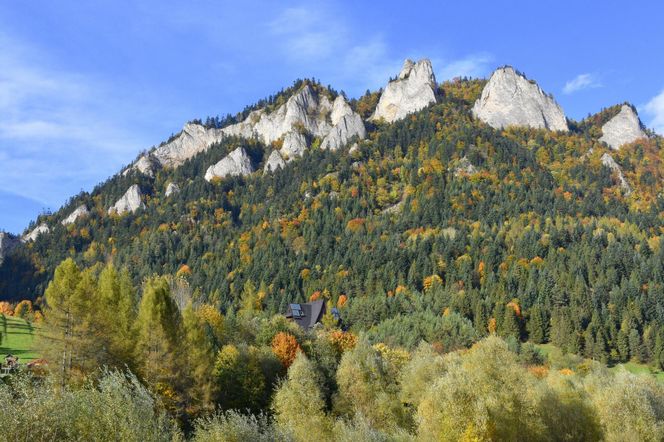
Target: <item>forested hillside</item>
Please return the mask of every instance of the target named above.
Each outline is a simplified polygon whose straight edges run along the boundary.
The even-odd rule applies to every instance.
[[[223,311],[239,306],[240,293],[248,283],[262,290],[267,312],[284,312],[288,303],[320,295],[336,303],[343,294],[345,321],[353,328],[367,331],[396,345],[414,345],[426,332],[411,335],[413,317],[422,331],[444,311],[455,312],[479,338],[494,329],[500,335],[538,342],[552,342],[567,350],[607,362],[633,358],[658,364],[664,359],[664,325],[661,233],[663,201],[659,196],[662,187],[661,138],[644,139],[622,148],[615,156],[633,191],[627,196],[612,171],[599,160],[606,147],[596,139],[598,128],[607,118],[601,114],[574,125],[569,134],[515,127],[499,132],[473,119],[470,109],[485,82],[477,80],[457,80],[440,85],[438,103],[393,124],[376,123],[354,152],[312,150],[276,172],[205,182],[204,169],[238,146],[245,147],[256,164],[262,165],[271,147],[254,140],[228,138],[174,170],[162,169],[152,178],[137,172],[119,174],[89,193],[76,196],[62,210],[37,220],[55,227],[4,261],[0,283],[4,299],[40,298],[57,264],[69,255],[84,267],[111,260],[119,267],[127,267],[135,284],[154,274],[185,274],[197,300],[213,303]],[[146,209],[122,216],[105,213],[130,185],[138,183],[145,195]],[[90,217],[63,227],[59,222],[81,203],[91,208]],[[369,94],[350,103],[358,110],[376,100]],[[163,195],[168,183],[177,183],[183,190],[168,197]]]
[[[0,311],[40,323],[36,349],[51,376],[43,383],[19,376],[0,389],[0,398],[20,397],[20,413],[0,413],[0,422],[18,438],[30,437],[32,424],[19,416],[49,416],[38,423],[40,438],[88,439],[120,416],[128,438],[220,440],[308,440],[312,430],[324,440],[620,440],[637,433],[642,441],[664,438],[663,387],[654,380],[605,369],[624,362],[664,369],[664,218],[662,138],[644,129],[630,104],[612,106],[579,122],[566,119],[559,106],[532,81],[510,67],[499,68],[490,80],[458,79],[437,84],[428,60],[405,63],[401,74],[383,90],[352,99],[313,80],[303,80],[233,116],[196,119],[167,141],[139,155],[134,162],[90,192],[81,192],[55,213],[41,215],[20,238],[2,237],[10,244],[0,265],[0,301],[32,300],[13,308],[5,301]],[[284,317],[291,303],[324,300],[325,312],[316,328],[307,331]],[[504,114],[504,83],[512,80],[519,91],[519,112]],[[122,397],[123,411],[107,416]]]

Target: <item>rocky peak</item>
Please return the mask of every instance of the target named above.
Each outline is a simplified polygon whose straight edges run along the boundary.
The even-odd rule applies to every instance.
[[[141,208],[146,208],[142,200],[142,193],[138,185],[134,183],[126,192],[108,211],[109,214],[115,213],[121,215],[127,212],[131,212],[132,213]]]
[[[474,116],[495,128],[500,129],[510,126],[521,126],[535,128],[542,128],[557,131],[568,131],[567,121],[562,109],[551,96],[547,95],[537,84],[516,71],[511,67],[507,66],[498,69],[494,72],[482,92],[481,96],[475,103],[472,110]]]
[[[221,160],[208,168],[205,174],[205,178],[208,182],[215,178],[221,178],[229,176],[245,176],[251,174],[254,170],[251,161],[244,148],[239,147],[233,151]]]
[[[321,149],[325,149],[336,150],[345,145],[354,137],[361,139],[366,138],[366,130],[361,117],[356,113],[352,112],[342,117],[338,124],[335,125],[321,143]]]
[[[326,145],[335,146],[354,136],[364,137],[366,133],[361,118],[357,118],[343,96],[338,96],[332,104],[326,94],[317,92],[310,84],[306,84],[276,110],[268,113],[266,109],[260,109],[252,112],[241,122],[220,129],[208,128],[196,123],[188,123],[174,139],[140,158],[125,174],[133,169],[152,177],[159,167],[177,167],[197,154],[206,150],[213,144],[219,142],[226,136],[235,136],[245,138],[256,137],[265,144],[284,138],[284,154],[289,158],[302,155],[308,146],[304,133],[323,139],[333,132],[332,137]],[[351,115],[352,119],[343,120]]]
[[[637,139],[647,137],[647,135],[642,129],[641,123],[637,114],[631,106],[624,104],[619,113],[602,126],[602,136],[599,140],[609,145],[612,149],[617,150],[623,145],[633,142]]]
[[[350,106],[347,102],[343,95],[339,95],[334,101],[332,107],[331,117],[331,121],[333,126],[337,125],[343,117],[353,114],[353,112]]]
[[[5,257],[20,244],[19,239],[5,232],[0,232],[0,265],[3,262]]]
[[[50,229],[46,223],[42,223],[39,225],[30,232],[22,237],[22,242],[26,242],[35,241],[40,235],[45,234],[50,232]]]
[[[601,158],[601,161],[603,165],[611,170],[617,177],[621,187],[626,195],[631,194],[632,190],[623,173],[620,167],[610,154],[604,153]]]
[[[283,168],[286,164],[279,152],[274,149],[269,156],[265,164],[264,169],[264,173],[271,172],[275,171],[280,168]]]
[[[282,157],[284,157],[289,161],[293,160],[295,157],[304,155],[307,148],[307,142],[306,138],[302,133],[295,131],[289,131],[284,137],[281,150]]]
[[[67,225],[75,223],[78,218],[87,216],[90,213],[85,205],[80,205],[66,218],[60,223],[63,225]]]
[[[427,58],[416,63],[411,60],[406,60],[397,79],[389,82],[381,95],[375,112],[370,120],[383,120],[389,123],[402,119],[409,114],[416,112],[431,104],[436,102],[435,92],[436,82],[431,63]]]

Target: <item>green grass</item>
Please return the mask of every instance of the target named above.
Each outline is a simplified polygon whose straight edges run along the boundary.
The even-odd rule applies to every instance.
[[[0,360],[4,360],[5,355],[10,353],[18,357],[20,363],[26,363],[39,358],[39,355],[34,350],[33,346],[35,337],[37,333],[37,327],[19,318],[6,316],[7,324],[7,335],[5,335],[1,319],[0,320],[0,330],[3,334],[2,342],[0,345]]]
[[[638,375],[648,375],[653,377],[659,382],[664,383],[664,372],[660,370],[648,365],[631,361],[625,363],[613,365],[609,367],[609,371],[615,372],[620,370],[623,368],[629,372]],[[550,353],[558,347],[550,343],[545,344],[535,344],[535,346],[545,357],[548,361]]]
[[[650,375],[660,382],[664,382],[664,373],[660,370],[653,367],[635,362],[630,361],[622,364],[618,364],[610,368],[611,371],[616,371],[623,367],[631,373],[639,375],[642,374],[646,375]]]

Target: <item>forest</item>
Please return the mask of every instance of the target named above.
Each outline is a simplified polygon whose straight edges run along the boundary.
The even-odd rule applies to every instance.
[[[50,362],[49,376],[19,373],[0,385],[0,401],[12,405],[0,408],[0,424],[6,437],[16,440],[108,440],[109,433],[117,440],[274,441],[342,440],[425,440],[532,440],[536,441],[661,440],[664,435],[664,385],[652,378],[631,374],[626,371],[609,372],[604,364],[557,350],[545,358],[531,343],[522,344],[513,337],[502,339],[494,332],[474,343],[471,325],[456,313],[444,313],[440,324],[422,314],[413,323],[423,328],[433,323],[434,345],[422,340],[411,349],[384,344],[379,333],[355,333],[339,327],[339,323],[327,312],[317,328],[307,331],[280,315],[271,315],[264,311],[264,294],[248,283],[242,291],[240,307],[222,316],[213,304],[194,304],[186,276],[149,278],[139,294],[126,270],[119,271],[111,264],[79,269],[71,258],[59,265],[45,295],[47,300],[38,348]]]
[[[2,414],[2,427],[15,428],[18,440],[36,433],[83,439],[122,418],[136,438],[218,440],[306,440],[312,427],[327,440],[623,440],[636,433],[642,441],[664,439],[664,394],[655,380],[605,368],[630,361],[664,369],[663,167],[661,137],[644,138],[613,153],[633,191],[627,195],[614,173],[599,160],[608,148],[597,140],[600,126],[620,109],[616,105],[571,126],[569,134],[522,128],[495,130],[473,119],[470,109],[482,90],[484,80],[458,79],[440,84],[437,103],[395,124],[373,123],[356,150],[326,151],[312,147],[303,157],[274,172],[207,182],[202,178],[206,168],[240,145],[260,167],[273,147],[254,140],[227,138],[176,169],[161,169],[153,178],[136,172],[116,176],[72,198],[60,211],[39,217],[53,229],[6,258],[0,267],[0,300],[31,300],[43,321],[43,350],[53,372],[44,383],[17,378],[15,384],[0,387],[0,395],[19,396],[26,415],[53,416],[35,433],[18,413]],[[290,303],[318,299],[340,309],[343,328],[328,318],[315,331],[303,331],[282,317]],[[145,193],[146,208],[128,216],[108,215],[106,210],[134,183]],[[255,106],[275,106],[306,83],[337,94],[313,80],[298,80],[293,86]],[[378,94],[369,92],[350,104],[363,117],[372,114]],[[86,219],[63,227],[59,222],[82,203],[92,211]],[[214,128],[240,120],[252,106],[237,116],[205,119],[205,124]],[[57,419],[87,421],[91,427],[64,428]],[[166,198],[167,184],[176,182],[183,190]],[[121,397],[132,407],[117,409]],[[84,400],[99,406],[82,410]],[[555,350],[544,356],[541,345]]]

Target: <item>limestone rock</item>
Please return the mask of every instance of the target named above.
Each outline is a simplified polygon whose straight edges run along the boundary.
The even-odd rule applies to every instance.
[[[133,184],[126,192],[108,211],[109,214],[116,213],[119,215],[129,212],[134,213],[137,209],[146,208],[142,200],[142,194],[140,188],[137,184]]]
[[[0,232],[0,265],[4,260],[4,258],[10,254],[20,243],[19,239],[5,232]]]
[[[210,181],[214,178],[221,178],[229,176],[236,176],[240,175],[245,176],[251,174],[254,170],[252,166],[251,161],[245,150],[241,147],[239,147],[233,151],[217,163],[208,168],[205,174],[205,180]]]
[[[599,140],[609,145],[612,149],[617,150],[623,145],[633,142],[637,139],[647,137],[647,135],[642,129],[641,123],[638,116],[631,106],[623,105],[619,113],[602,126],[602,136]]]
[[[270,143],[280,138],[285,134],[298,127],[302,130],[318,137],[326,136],[332,126],[327,120],[326,116],[332,112],[332,106],[326,96],[321,97],[307,84],[284,104],[275,111],[269,114],[264,113],[254,127],[254,131],[265,144]]]
[[[45,234],[50,232],[50,229],[46,223],[42,223],[39,225],[30,232],[22,237],[22,241],[25,242],[35,241],[40,235]]]
[[[381,214],[396,214],[402,211],[404,203],[404,202],[403,198],[402,200],[382,210]]]
[[[332,125],[335,126],[340,122],[343,117],[353,114],[353,112],[350,106],[347,102],[343,95],[339,95],[335,100],[332,107],[332,111],[330,116]]]
[[[602,164],[614,172],[617,177],[621,187],[625,193],[627,195],[631,194],[632,190],[629,184],[623,174],[622,170],[610,154],[604,153],[601,158]]]
[[[199,124],[193,123],[188,123],[184,127],[180,134],[172,141],[156,149],[151,155],[155,159],[164,167],[176,167],[180,165],[197,154],[208,149],[210,145],[220,141],[223,137],[223,131],[215,128],[207,128]]]
[[[435,92],[436,82],[431,63],[427,58],[416,63],[411,60],[406,60],[397,79],[388,83],[380,98],[375,112],[370,119],[375,120],[382,119],[389,123],[399,120],[410,114],[418,111],[436,102]]]
[[[359,147],[358,143],[354,143],[350,148],[349,150],[349,154],[352,154],[358,151],[359,151]]]
[[[345,145],[354,137],[358,137],[360,139],[364,139],[366,136],[366,130],[361,117],[356,113],[351,112],[350,114],[344,115],[323,140],[320,146],[321,149],[325,149],[336,150]]]
[[[178,166],[199,153],[205,151],[213,144],[221,141],[224,137],[233,136],[244,138],[256,138],[267,145],[283,137],[282,157],[289,159],[302,155],[308,147],[306,134],[323,139],[334,131],[328,144],[331,146],[355,135],[365,136],[364,126],[360,129],[361,118],[357,118],[343,96],[338,96],[332,104],[326,95],[318,92],[307,83],[282,105],[272,112],[262,108],[251,112],[243,121],[220,129],[208,128],[196,123],[188,123],[174,139],[140,158],[124,174],[132,170],[137,170],[151,177],[159,167],[173,168]]]
[[[533,81],[528,80],[525,76],[517,72],[511,67],[504,67],[496,70],[484,88],[480,97],[475,103],[472,110],[475,117],[497,129],[513,126],[521,126],[535,128],[543,128],[555,131],[568,131],[567,120],[560,106]]]
[[[78,218],[88,216],[89,215],[89,211],[85,205],[80,205],[66,218],[60,223],[63,225],[67,225],[75,223]]]
[[[167,186],[166,190],[165,191],[165,196],[168,197],[174,194],[179,193],[181,189],[180,188],[177,184],[170,182]]]
[[[470,175],[478,172],[476,168],[465,156],[460,159],[453,172],[454,176],[458,177],[464,175]]]
[[[285,162],[278,151],[273,150],[269,156],[265,164],[264,169],[264,173],[276,171],[276,170],[285,166]]]
[[[285,157],[287,161],[290,161],[296,157],[301,157],[307,149],[307,142],[306,138],[302,133],[294,131],[290,131],[285,134],[281,151],[282,158]]]

